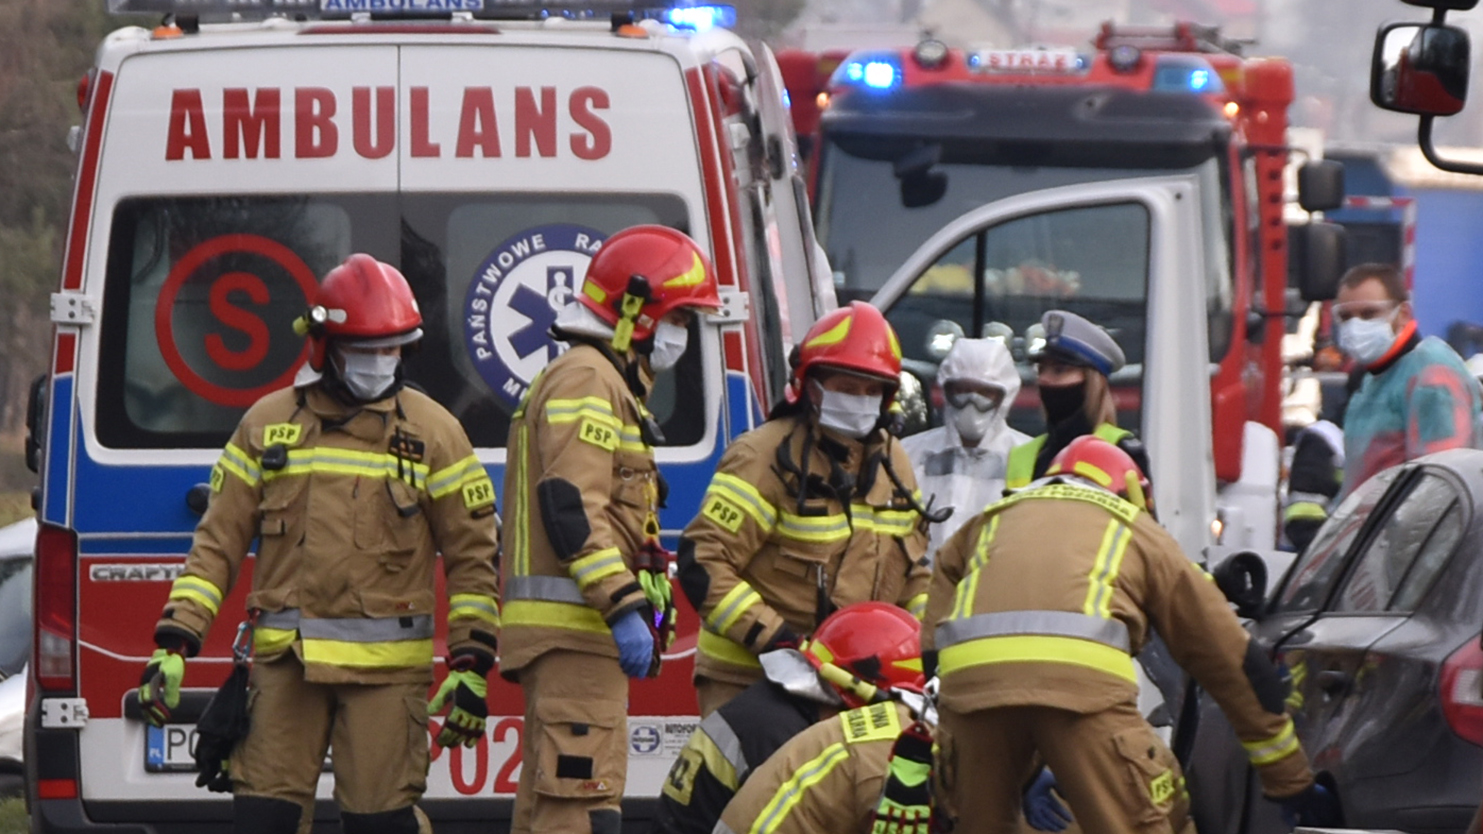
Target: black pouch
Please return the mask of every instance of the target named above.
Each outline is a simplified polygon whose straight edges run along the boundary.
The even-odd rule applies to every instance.
[[[196,786],[206,788],[212,792],[231,792],[232,786],[228,766],[229,755],[249,730],[248,701],[249,664],[248,659],[251,630],[250,623],[245,622],[239,627],[238,638],[234,645],[234,661],[232,670],[227,679],[211,698],[197,723],[197,739],[194,756],[198,771]]]

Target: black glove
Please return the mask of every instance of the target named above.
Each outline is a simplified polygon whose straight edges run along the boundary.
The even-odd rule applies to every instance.
[[[1296,795],[1275,800],[1281,805],[1283,821],[1290,826],[1301,825],[1320,828],[1343,827],[1343,816],[1341,807],[1337,797],[1321,784],[1314,782],[1307,788]]]

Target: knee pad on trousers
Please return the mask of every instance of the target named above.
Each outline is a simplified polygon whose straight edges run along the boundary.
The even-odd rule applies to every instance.
[[[418,834],[419,824],[413,805],[391,811],[367,814],[360,814],[341,812],[342,828],[344,834]]]
[[[622,816],[621,811],[613,809],[601,809],[588,812],[592,834],[621,834],[622,826]]]
[[[233,808],[234,830],[237,834],[296,834],[304,807],[296,802],[281,799],[255,796],[233,796]]]

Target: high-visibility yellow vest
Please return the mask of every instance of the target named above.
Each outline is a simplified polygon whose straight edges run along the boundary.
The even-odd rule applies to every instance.
[[[1036,460],[1047,439],[1048,434],[1041,434],[1026,443],[1011,449],[1008,457],[1006,473],[1006,489],[1019,489],[1028,485],[1035,477],[1034,468]],[[1105,441],[1115,444],[1132,435],[1131,431],[1110,423],[1102,423],[1095,427],[1093,435]]]

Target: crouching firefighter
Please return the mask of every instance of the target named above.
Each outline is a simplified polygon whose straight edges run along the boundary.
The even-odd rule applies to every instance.
[[[1175,660],[1213,696],[1229,719],[1267,795],[1304,824],[1322,826],[1336,822],[1334,798],[1316,784],[1284,704],[1288,683],[1238,622],[1218,587],[1146,512],[1147,480],[1128,453],[1096,436],[1073,439],[1051,462],[1046,477],[986,509],[951,538],[937,555],[923,640],[925,666],[941,675],[937,769],[945,800],[957,813],[957,834],[1017,831],[1022,787],[1030,781],[1037,753],[1050,770],[1075,819],[1087,834],[1126,832],[1134,822],[1142,832],[1188,831],[1189,798],[1177,759],[1138,710],[1134,658],[1156,628]]]
[[[678,560],[680,585],[702,618],[694,674],[702,718],[764,676],[757,655],[781,647],[795,646],[837,608],[870,599],[896,604],[920,618],[930,573],[924,562],[927,520],[906,450],[883,427],[900,378],[901,352],[894,333],[880,311],[862,301],[820,317],[804,336],[785,401],[766,424],[736,439],[725,452],[696,516],[681,537]]]
[[[798,650],[779,650],[760,657],[767,679],[757,682],[704,719],[688,741],[665,780],[652,830],[653,834],[710,834],[728,803],[752,772],[790,739],[815,723],[865,703],[853,684],[856,679],[882,689],[913,683],[920,674],[919,622],[901,608],[882,602],[861,602],[835,611]]]
[[[504,617],[500,674],[520,684],[526,701],[523,760],[511,828],[515,832],[618,834],[629,744],[626,729],[628,678],[654,677],[671,632],[674,613],[666,552],[659,546],[657,513],[664,489],[651,448],[663,439],[644,403],[655,373],[674,367],[686,349],[690,324],[698,311],[719,309],[720,299],[710,262],[691,238],[665,226],[636,226],[611,235],[592,260],[576,298],[559,313],[552,334],[572,346],[533,383],[512,419],[504,487],[506,545],[501,558]]]
[[[453,706],[437,743],[473,745],[484,734],[486,679],[495,659],[497,523],[492,483],[457,420],[429,397],[403,385],[401,352],[422,337],[422,319],[408,283],[394,267],[356,253],[326,275],[299,327],[310,339],[310,361],[293,387],[267,394],[247,411],[211,473],[211,499],[155,630],[156,650],[144,673],[138,696],[148,721],[161,726],[177,705],[186,658],[197,654],[255,539],[258,543],[247,607],[253,616],[256,658],[250,674],[249,728],[228,759],[236,831],[240,834],[292,834],[300,827],[301,809],[311,806],[328,746],[334,748],[335,794],[346,834],[413,834],[420,829],[415,804],[425,791],[429,754],[425,739],[434,649],[435,567],[441,551],[448,597],[448,674],[434,702]]]

